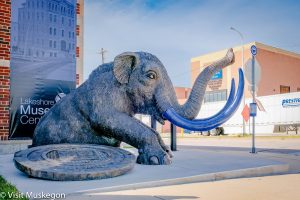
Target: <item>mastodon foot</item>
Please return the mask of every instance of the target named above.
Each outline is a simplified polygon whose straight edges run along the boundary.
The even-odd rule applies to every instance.
[[[171,159],[168,153],[160,148],[158,147],[147,146],[139,150],[139,155],[137,158],[137,163],[141,164],[150,165],[166,165],[171,164]]]

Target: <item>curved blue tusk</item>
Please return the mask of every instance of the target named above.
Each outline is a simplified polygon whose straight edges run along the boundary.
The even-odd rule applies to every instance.
[[[213,129],[226,122],[235,112],[239,106],[241,102],[244,90],[244,77],[243,72],[240,68],[239,71],[239,83],[237,93],[233,102],[232,101],[230,105],[225,104],[224,111],[222,108],[222,113],[218,113],[212,117],[208,118],[210,120],[189,120],[184,118],[177,114],[173,108],[171,108],[164,112],[163,115],[164,118],[169,120],[169,121],[177,126],[190,130],[199,131],[205,131]]]
[[[198,119],[192,120],[194,121],[207,123],[210,120],[212,120],[221,114],[226,110],[229,108],[229,107],[233,102],[235,95],[235,83],[233,78],[231,81],[231,88],[229,96],[227,101],[224,107],[216,114],[207,118]]]

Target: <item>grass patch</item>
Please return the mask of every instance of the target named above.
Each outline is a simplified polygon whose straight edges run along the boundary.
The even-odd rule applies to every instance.
[[[28,198],[20,196],[22,195],[19,194],[21,194],[17,189],[16,187],[9,183],[1,176],[0,177],[0,199],[6,199],[23,200],[28,200]]]

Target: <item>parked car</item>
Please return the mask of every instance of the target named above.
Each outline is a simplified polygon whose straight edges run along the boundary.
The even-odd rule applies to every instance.
[[[201,135],[206,136],[211,136],[209,135],[214,136],[224,135],[224,128],[222,127],[218,127],[209,131],[205,131],[201,132]]]

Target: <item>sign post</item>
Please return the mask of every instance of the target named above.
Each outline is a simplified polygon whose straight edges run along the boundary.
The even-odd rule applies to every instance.
[[[255,94],[255,57],[257,53],[257,49],[255,45],[253,45],[251,46],[252,62],[252,85],[253,101],[251,105],[250,106],[250,116],[251,116],[253,121],[252,134],[252,148],[251,153],[256,153],[255,144],[255,121],[256,111]]]

